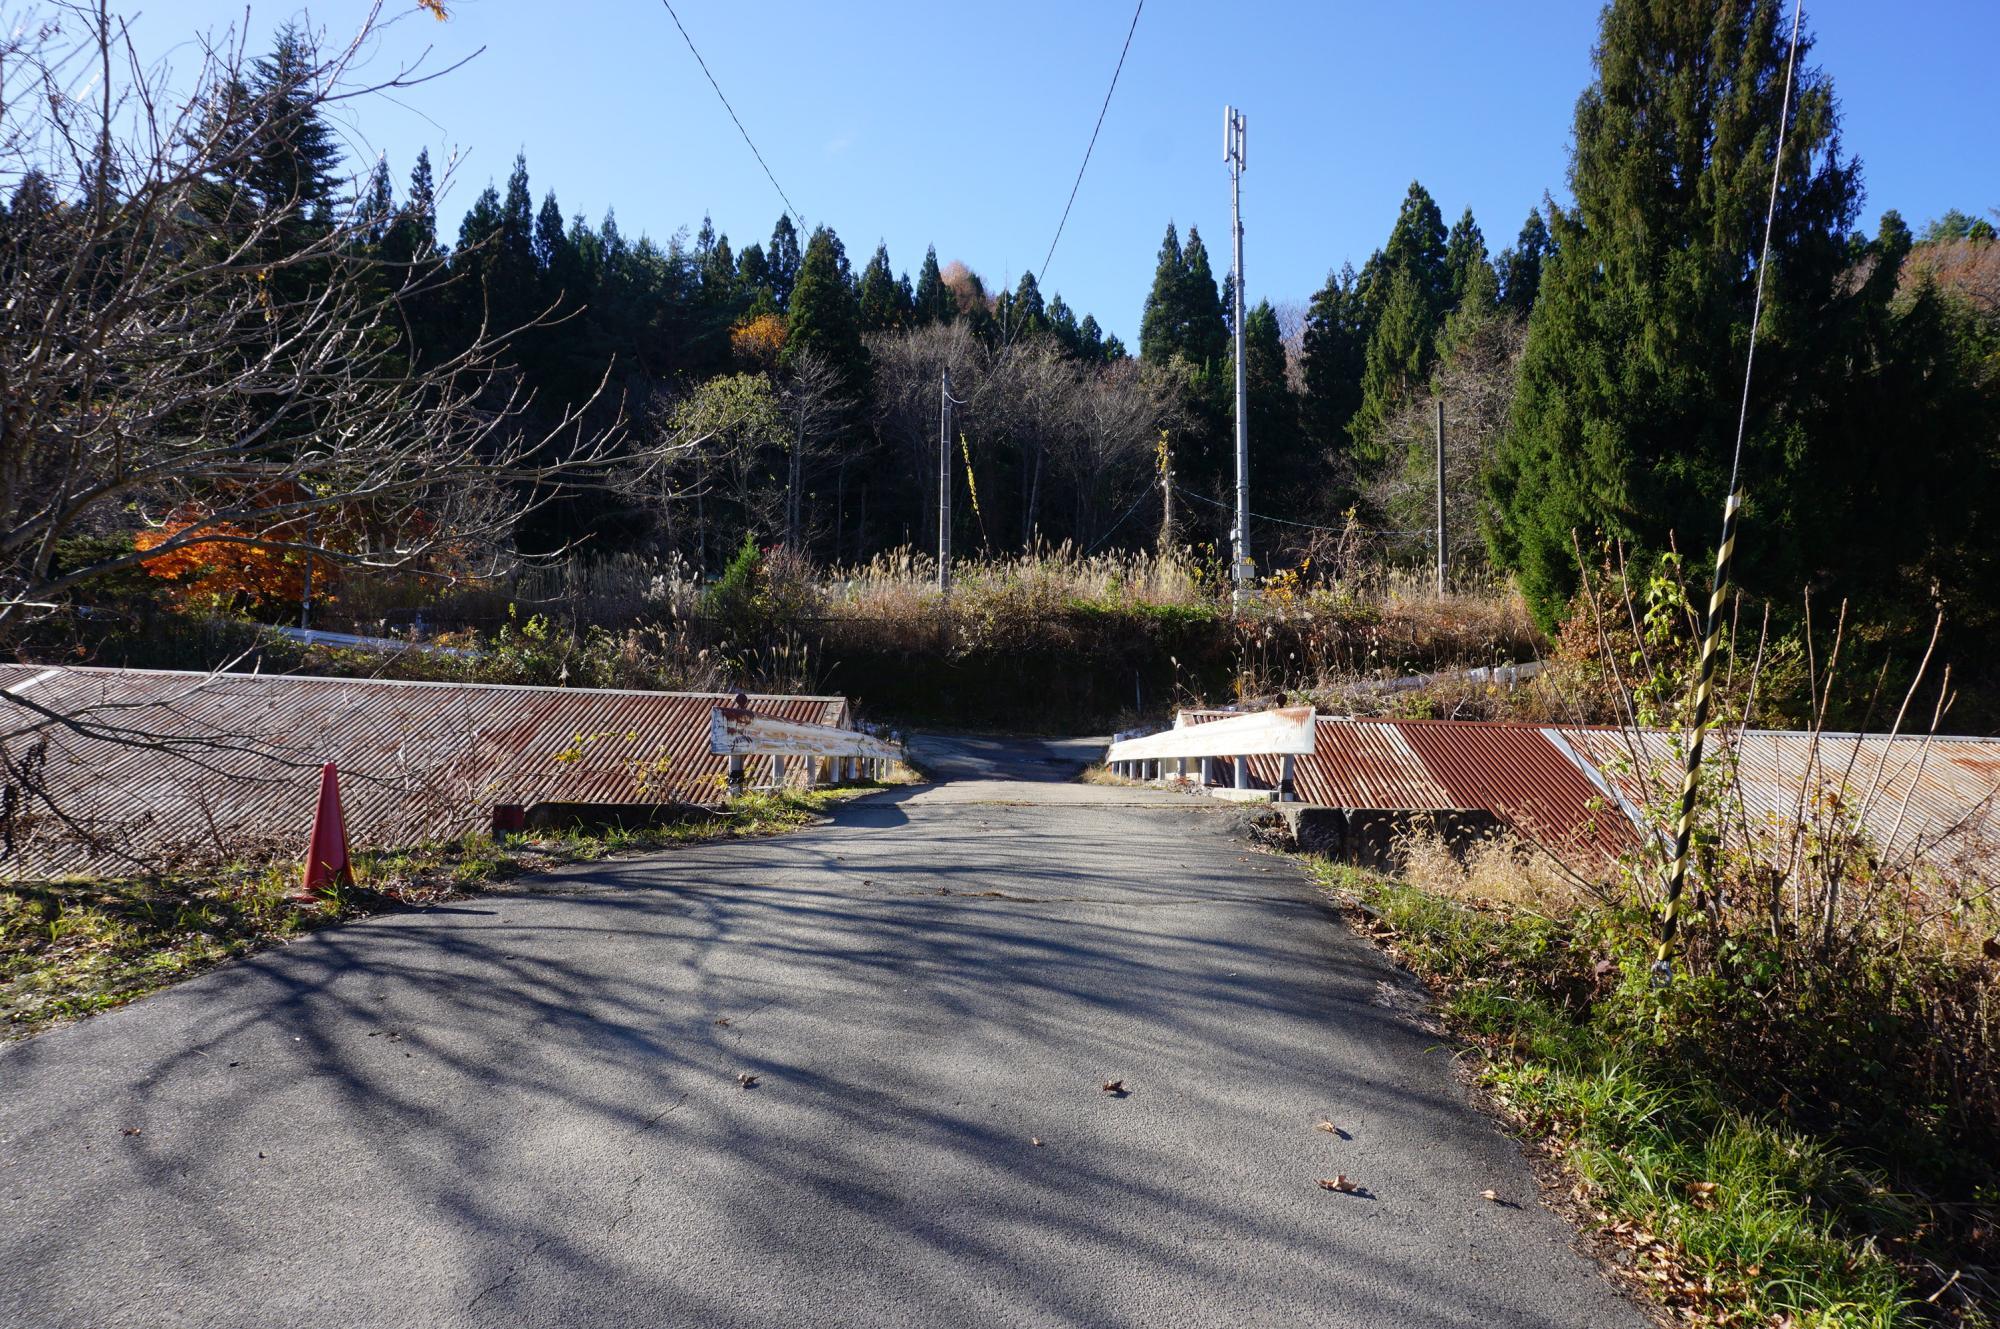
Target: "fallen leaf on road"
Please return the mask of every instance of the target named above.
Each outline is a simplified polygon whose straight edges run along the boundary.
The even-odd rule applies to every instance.
[[[134,1137],[142,1135],[142,1129],[135,1127],[123,1128],[123,1135],[130,1137]]]
[[[1317,1185],[1324,1189],[1344,1193],[1355,1193],[1358,1189],[1357,1185],[1343,1174],[1339,1174],[1332,1178],[1323,1178],[1317,1179]]]
[[[1043,1141],[1038,1137],[1030,1137],[1030,1144],[1034,1147],[1043,1147]]]
[[[1492,1189],[1485,1189],[1480,1194],[1480,1198],[1496,1204],[1503,1203],[1502,1199],[1496,1191]]]
[[[737,1080],[740,1086],[745,1089],[753,1088],[758,1084],[759,1076],[751,1073],[738,1073]]]
[[[1327,1120],[1322,1120],[1316,1124],[1315,1129],[1326,1133],[1338,1135],[1342,1134],[1341,1129]]]
[[[1112,1095],[1121,1095],[1128,1092],[1122,1079],[1104,1081],[1101,1087],[1104,1093]]]
[[[728,1017],[715,1019],[714,1024],[719,1027],[730,1027],[731,1021]]]

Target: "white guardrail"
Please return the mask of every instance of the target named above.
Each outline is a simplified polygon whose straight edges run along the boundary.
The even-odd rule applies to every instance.
[[[804,762],[805,784],[809,788],[818,783],[823,764],[829,782],[879,777],[885,764],[904,761],[902,744],[863,731],[775,718],[737,707],[716,707],[711,710],[710,741],[712,754],[728,757],[728,784],[732,794],[742,791],[745,757],[768,756],[774,761],[773,784],[783,786],[790,761]]]
[[[1186,712],[1177,713],[1175,728],[1143,735],[1116,738],[1107,749],[1106,766],[1115,774],[1134,779],[1172,779],[1185,782],[1190,779],[1189,762],[1199,760],[1199,782],[1202,788],[1217,788],[1216,761],[1229,760],[1232,765],[1231,789],[1249,790],[1248,757],[1273,754],[1284,757],[1277,797],[1290,801],[1296,757],[1313,755],[1315,732],[1314,713],[1311,707],[1292,707],[1237,715],[1191,724]],[[1164,773],[1169,761],[1178,767],[1171,777]]]

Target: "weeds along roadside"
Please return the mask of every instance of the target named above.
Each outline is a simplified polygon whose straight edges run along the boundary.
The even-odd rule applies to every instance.
[[[1432,839],[1405,842],[1393,877],[1317,863],[1327,889],[1357,912],[1362,927],[1431,984],[1452,1027],[1480,1051],[1478,1078],[1529,1137],[1566,1163],[1571,1198],[1619,1247],[1639,1282],[1691,1323],[1812,1325],[1993,1324],[2000,1301],[2000,916],[1988,806],[1921,832],[1908,808],[1953,694],[1932,647],[1904,664],[1893,692],[1886,664],[1859,675],[1844,663],[1851,635],[1841,613],[1782,651],[1756,634],[1731,658],[1695,823],[1695,873],[1684,906],[1675,981],[1661,989],[1649,975],[1659,916],[1665,833],[1678,809],[1688,655],[1685,598],[1658,583],[1641,591],[1616,573],[1595,585],[1577,633],[1598,641],[1598,683],[1622,722],[1599,732],[1607,775],[1651,832],[1622,861],[1585,874],[1520,841],[1496,841],[1457,854]],[[1803,728],[1780,739],[1759,739],[1745,727],[1774,668],[1794,670]],[[1781,780],[1746,769],[1746,743],[1786,743]],[[1832,732],[1828,717],[1845,712],[1872,721],[1873,740]]]
[[[838,801],[875,786],[852,786],[826,790],[753,793],[732,801],[716,816],[639,829],[512,835],[497,839],[482,834],[404,850],[355,853],[356,884],[303,904],[291,898],[299,883],[296,860],[242,864],[207,873],[142,881],[65,881],[33,884],[0,882],[0,1040],[27,1036],[53,1024],[112,1008],[227,961],[341,922],[404,908],[423,908],[491,888],[523,873],[616,855],[717,840],[778,834],[808,825]]]

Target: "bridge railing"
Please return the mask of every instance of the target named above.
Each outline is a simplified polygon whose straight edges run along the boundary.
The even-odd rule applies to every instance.
[[[774,762],[774,783],[783,786],[790,762],[803,762],[807,788],[819,782],[822,768],[832,783],[860,778],[878,778],[887,764],[904,761],[902,744],[864,731],[775,718],[746,709],[726,706],[711,709],[710,751],[728,758],[728,785],[732,795],[742,791],[746,757],[769,756]]]
[[[1175,728],[1148,734],[1116,737],[1106,752],[1106,765],[1113,773],[1133,779],[1164,779],[1168,762],[1177,768],[1171,779],[1189,780],[1191,762],[1200,762],[1199,781],[1203,787],[1216,787],[1217,762],[1227,760],[1231,766],[1230,788],[1249,789],[1248,757],[1274,754],[1283,758],[1278,797],[1290,799],[1296,758],[1314,754],[1315,725],[1312,707],[1291,707],[1238,715],[1191,724],[1187,712],[1177,713]]]

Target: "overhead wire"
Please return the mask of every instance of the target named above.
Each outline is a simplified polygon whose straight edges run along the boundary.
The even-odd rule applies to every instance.
[[[1065,207],[1055,233],[1036,278],[1037,286],[1041,285],[1065,227],[1104,121],[1144,5],[1144,0],[1138,0],[1117,63]]]
[[[1757,342],[1783,165],[1801,24],[1802,0],[1795,0],[1763,241],[1759,256],[1740,407],[1720,541],[1693,692],[1694,707],[1672,856],[1659,917],[1659,942],[1652,972],[1656,984],[1670,983],[1679,918],[1679,902],[1685,886],[1704,743],[1712,708],[1714,672],[1723,622],[1722,610],[1730,578],[1740,509],[1742,505],[1741,468]]]
[[[1343,533],[1350,528],[1343,526],[1332,526],[1305,522],[1273,516],[1252,511],[1247,514],[1257,520],[1309,530],[1332,533]],[[1221,502],[1179,485],[1173,485],[1174,492],[1186,498],[1227,511],[1234,512],[1233,505]],[[1370,534],[1432,534],[1435,527],[1403,528],[1371,527]]]
[[[669,0],[662,0],[663,4],[714,91],[738,129],[746,144],[801,230],[805,229],[806,223],[781,186],[715,78]]]

